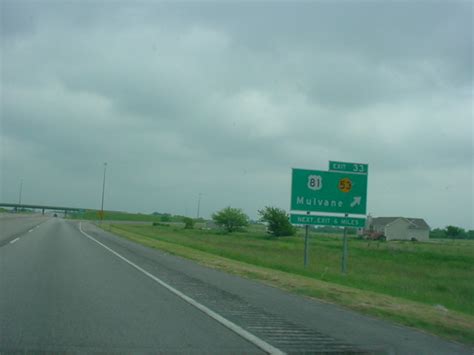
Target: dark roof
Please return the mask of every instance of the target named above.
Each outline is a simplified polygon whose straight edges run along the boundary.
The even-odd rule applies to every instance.
[[[373,226],[384,226],[402,217],[378,217],[376,218],[372,218],[372,222],[371,222]]]
[[[414,228],[426,229],[430,229],[429,225],[428,225],[424,219],[418,218],[393,217],[378,217],[376,218],[372,218],[372,225],[377,226],[385,226],[390,223],[394,222],[396,220],[401,218],[405,219],[414,224]]]

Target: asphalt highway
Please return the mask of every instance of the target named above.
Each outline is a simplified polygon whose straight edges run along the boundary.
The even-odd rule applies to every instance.
[[[133,243],[105,232],[90,224],[66,221],[60,218],[43,219],[34,221],[23,218],[10,223],[8,228],[0,228],[3,234],[0,240],[9,240],[0,246],[0,353],[18,352],[45,353],[87,353],[96,352],[119,353],[198,353],[213,354],[304,353],[461,354],[472,354],[472,349],[460,344],[446,341],[425,333],[361,315],[339,307],[289,294],[271,287],[198,265],[193,262]]]
[[[0,246],[8,243],[16,238],[21,235],[28,232],[40,224],[44,222],[50,218],[40,215],[32,215],[12,214],[2,213],[0,216]]]

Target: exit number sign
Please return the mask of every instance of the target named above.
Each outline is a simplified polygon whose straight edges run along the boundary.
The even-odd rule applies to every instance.
[[[329,161],[329,171],[338,171],[351,173],[358,174],[368,174],[368,164],[352,163],[347,162]]]

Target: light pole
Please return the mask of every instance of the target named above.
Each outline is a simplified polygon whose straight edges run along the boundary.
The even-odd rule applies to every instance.
[[[200,193],[198,195],[197,213],[197,219],[199,219],[200,213],[200,208],[201,196],[204,194]]]
[[[103,211],[104,206],[104,202],[105,184],[106,172],[107,162],[104,162],[103,182],[102,196],[101,207],[101,221],[103,220],[104,214],[104,209]]]
[[[23,179],[20,180],[19,196],[19,205],[21,205],[22,193]]]

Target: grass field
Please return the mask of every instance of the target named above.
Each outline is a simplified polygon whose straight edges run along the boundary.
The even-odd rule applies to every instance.
[[[474,241],[438,241],[430,243],[396,242],[380,242],[351,239],[349,250],[349,271],[346,276],[340,273],[341,241],[340,236],[320,235],[311,234],[310,247],[310,264],[306,270],[303,266],[303,237],[299,236],[271,239],[264,232],[261,226],[252,226],[248,232],[227,234],[206,230],[186,230],[175,227],[128,225],[113,225],[108,227],[115,233],[144,244],[162,249],[209,264],[209,256],[219,257],[218,267],[249,277],[263,279],[274,285],[299,293],[337,303],[372,314],[396,320],[401,323],[421,328],[451,338],[474,344]],[[237,271],[225,265],[225,260],[263,268],[275,272],[262,278],[258,270],[236,264],[232,267],[243,270]]]
[[[148,214],[131,213],[115,211],[104,211],[104,220],[109,221],[123,221],[146,222],[160,222],[162,217]],[[82,213],[74,213],[69,215],[69,218],[73,219],[92,220],[98,220],[99,218],[98,211],[94,210],[87,210]]]

